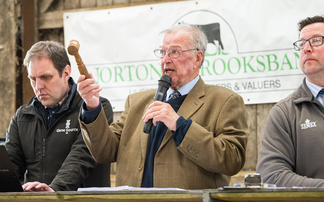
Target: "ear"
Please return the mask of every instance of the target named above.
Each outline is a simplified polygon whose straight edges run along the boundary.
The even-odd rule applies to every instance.
[[[204,53],[203,55],[203,53],[200,49],[198,52],[197,50],[196,59],[195,63],[197,68],[200,68],[201,63],[202,63]]]
[[[63,70],[62,75],[62,76],[65,82],[68,82],[69,79],[71,74],[71,67],[68,65],[67,64]]]

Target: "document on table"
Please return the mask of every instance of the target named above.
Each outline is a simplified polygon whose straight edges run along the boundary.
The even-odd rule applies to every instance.
[[[121,186],[117,187],[96,187],[78,188],[77,192],[78,191],[113,191],[130,190],[139,190],[144,191],[155,190],[153,191],[160,190],[168,191],[172,190],[185,191],[185,189],[173,188],[157,188],[153,187],[149,188],[138,187],[126,186]]]

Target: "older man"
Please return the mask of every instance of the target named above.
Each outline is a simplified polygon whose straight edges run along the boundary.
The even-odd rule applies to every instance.
[[[324,110],[323,103],[324,105],[324,50],[323,42],[324,32],[324,18],[321,16],[315,16],[304,19],[299,22],[299,40],[294,43],[295,49],[300,52],[300,67],[306,77],[303,82],[297,90],[286,98],[276,104],[270,112],[263,135],[262,144],[259,153],[258,161],[256,169],[261,175],[265,182],[286,187],[298,186],[303,187],[324,187],[324,164],[322,152],[324,141],[323,127],[322,126]]]
[[[171,87],[167,92],[167,97],[163,102],[159,101],[152,102],[156,90],[150,90],[133,94],[128,97],[125,104],[125,110],[122,114],[120,120],[116,121],[109,126],[101,108],[99,98],[100,87],[91,79],[80,76],[78,80],[78,91],[85,101],[85,106],[82,110],[80,118],[83,136],[88,147],[95,160],[100,163],[117,161],[116,185],[128,185],[138,187],[175,187],[187,189],[203,189],[221,187],[229,184],[230,176],[235,174],[244,166],[246,141],[248,130],[245,115],[245,108],[242,98],[231,90],[218,86],[206,85],[199,75],[199,69],[202,64],[207,44],[207,39],[205,35],[199,28],[189,25],[179,25],[163,31],[164,35],[161,47],[153,52],[161,59],[162,74],[169,74],[172,79]],[[149,135],[143,132],[144,123],[153,118],[154,125]]]

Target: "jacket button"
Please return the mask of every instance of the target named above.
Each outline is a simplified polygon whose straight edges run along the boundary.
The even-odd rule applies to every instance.
[[[143,169],[140,167],[137,169],[140,171]]]

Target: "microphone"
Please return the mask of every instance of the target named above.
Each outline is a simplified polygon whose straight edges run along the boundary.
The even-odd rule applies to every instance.
[[[161,76],[160,80],[158,80],[158,88],[155,95],[153,102],[156,101],[163,101],[166,95],[167,90],[168,90],[171,85],[172,77],[167,74],[165,74]],[[152,118],[145,123],[145,124],[143,128],[143,132],[148,133],[150,133],[151,130],[153,125]]]

